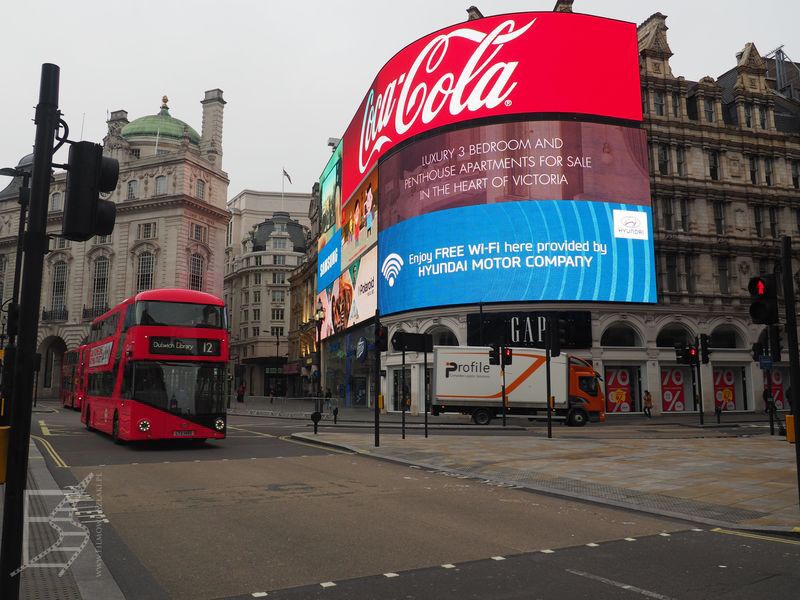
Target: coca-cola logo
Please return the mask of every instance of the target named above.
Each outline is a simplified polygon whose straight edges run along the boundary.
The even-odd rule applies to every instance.
[[[395,143],[394,137],[403,136],[419,121],[426,125],[431,124],[444,109],[450,117],[457,116],[464,111],[473,112],[510,103],[509,97],[517,85],[512,79],[519,61],[501,61],[503,47],[526,33],[537,22],[535,18],[515,31],[515,20],[504,20],[488,33],[467,27],[461,27],[434,37],[426,44],[412,62],[409,68],[387,84],[381,93],[377,94],[373,88],[369,91],[364,103],[359,140],[359,172],[363,174],[386,145]],[[474,44],[474,49],[458,74],[443,67],[454,39],[465,40]]]

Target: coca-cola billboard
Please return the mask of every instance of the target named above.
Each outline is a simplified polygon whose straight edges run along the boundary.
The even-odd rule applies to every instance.
[[[470,21],[441,30],[414,42],[395,55],[377,75],[343,137],[342,198],[345,202],[382,155],[403,141],[429,130],[469,120],[528,113],[567,113],[642,121],[636,27],[631,23],[572,13],[541,12],[501,15]]]

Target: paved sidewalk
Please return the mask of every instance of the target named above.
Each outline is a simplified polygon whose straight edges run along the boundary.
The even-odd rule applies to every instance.
[[[124,596],[97,551],[93,542],[89,540],[76,557],[74,548],[62,550],[56,548],[43,555],[38,564],[33,564],[21,572],[20,599],[34,598],[66,600],[124,600]],[[69,515],[56,509],[65,497],[49,471],[42,455],[33,441],[29,448],[28,497],[27,517],[37,517],[40,521],[27,524],[28,554],[30,558],[59,544],[57,531],[48,521],[48,517],[54,516],[63,518],[55,523],[67,534],[62,545],[74,547],[90,533],[89,529],[97,529],[91,514],[73,513]],[[72,558],[73,562],[59,575],[63,567],[41,566],[45,563],[64,563]],[[0,485],[0,516],[2,516],[5,485]],[[86,499],[75,497],[78,501],[77,511],[86,510]],[[76,514],[80,525],[70,521]],[[23,561],[25,561],[25,551],[23,546]],[[2,526],[0,518],[0,534]]]
[[[548,439],[542,430],[525,436],[463,435],[433,436],[427,439],[416,433],[402,441],[395,431],[381,435],[381,446],[375,449],[372,436],[365,433],[299,433],[291,437],[349,449],[358,453],[422,467],[553,494],[725,527],[800,533],[800,521],[794,447],[782,437],[765,435],[752,436],[674,425],[654,426],[633,437],[628,428],[595,426],[577,430],[565,427],[554,429],[554,439]],[[627,431],[627,438],[615,439],[608,434]]]

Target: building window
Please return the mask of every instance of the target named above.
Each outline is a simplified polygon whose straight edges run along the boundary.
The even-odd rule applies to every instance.
[[[684,260],[685,264],[686,286],[686,291],[689,293],[694,293],[695,291],[693,259],[691,255],[685,255]]]
[[[262,256],[256,256],[255,259],[255,266],[261,266],[262,264]]]
[[[726,295],[730,293],[729,278],[729,261],[728,257],[718,257],[718,265],[719,289],[721,294]]]
[[[204,282],[205,258],[199,254],[195,253],[191,255],[190,262],[190,275],[189,288],[193,290],[202,291]]]
[[[242,321],[244,322],[248,322],[249,320],[249,309],[243,309],[242,312]]]
[[[140,158],[141,149],[132,149],[130,152],[132,157],[137,159]]]
[[[254,290],[253,295],[253,299],[254,303],[260,303],[261,301],[261,291],[259,290]]]
[[[272,290],[272,303],[278,303],[283,304],[285,301],[285,294],[284,290]]]
[[[680,95],[676,92],[672,92],[672,113],[674,117],[680,117]]]
[[[260,334],[260,327],[256,326],[252,327],[252,336],[254,337],[258,337]]]
[[[271,312],[271,319],[274,321],[283,321],[284,319],[284,309],[282,308],[273,308]]]
[[[658,167],[660,175],[669,175],[669,146],[665,144],[658,144],[657,150],[658,152]]]
[[[705,118],[707,122],[712,123],[714,122],[714,98],[704,98],[704,106]]]
[[[655,114],[658,116],[665,116],[665,95],[663,91],[654,91],[654,104]]]
[[[101,235],[95,236],[94,241],[93,243],[97,245],[102,244],[108,244],[112,242],[112,235],[110,234],[105,236]]]
[[[91,309],[100,309],[106,307],[108,303],[107,295],[108,289],[109,259],[101,255],[94,263],[94,272]]]
[[[761,238],[763,237],[763,212],[761,206],[753,206],[754,218],[754,223],[755,227],[756,237]]]
[[[685,232],[689,232],[689,203],[687,198],[681,198],[680,200],[681,218],[681,230]]]
[[[673,221],[673,200],[670,198],[665,198],[662,205],[663,227],[665,230],[672,231],[674,226]]]
[[[156,223],[152,222],[148,223],[144,223],[138,224],[137,231],[137,239],[152,239],[156,237]]]
[[[196,197],[201,200],[205,199],[205,182],[198,179],[196,183]]]
[[[796,218],[798,233],[800,233],[800,208],[796,209]]]
[[[674,254],[668,254],[666,257],[666,289],[670,292],[677,292],[678,290],[677,256]]]
[[[271,327],[271,335],[276,337],[280,337],[284,335],[284,328],[282,327],[273,327],[275,326]]]
[[[724,235],[725,231],[725,209],[723,201],[715,201],[713,205],[714,213],[715,230],[717,235]]]
[[[285,265],[286,263],[286,256],[284,255],[273,255],[273,264],[276,265]]]
[[[69,242],[66,238],[62,237],[57,237],[56,239],[55,246],[56,244],[56,249],[65,249],[69,247]]]
[[[773,238],[778,238],[778,209],[775,207],[769,207],[770,233]]]
[[[767,186],[773,186],[773,177],[772,158],[767,157],[764,159],[765,173],[765,180]]]
[[[800,161],[796,160],[791,160],[791,170],[792,184],[795,189],[800,188]]]
[[[751,128],[752,126],[752,115],[753,105],[750,103],[744,103],[744,118],[746,127]]]
[[[63,261],[59,261],[54,264],[52,268],[51,304],[51,310],[56,311],[63,311],[66,306],[66,292],[67,270],[67,264]]]
[[[207,242],[207,227],[199,224],[191,224],[191,239],[203,242]]]
[[[50,210],[55,212],[62,210],[62,198],[61,193],[53,193],[51,199]]]
[[[126,195],[127,200],[133,200],[138,198],[138,180],[129,180],[127,186],[127,197]]]
[[[262,282],[262,274],[260,273],[255,273],[254,276],[254,285],[260,285]]]
[[[759,171],[758,166],[758,161],[757,157],[751,155],[749,158],[749,165],[750,179],[752,184],[758,184]]]
[[[2,303],[4,299],[5,272],[6,268],[7,260],[5,256],[0,256],[0,303]]]
[[[715,150],[708,150],[709,168],[709,175],[712,180],[719,180],[720,176],[719,167],[719,152]]]
[[[287,245],[287,240],[284,238],[277,238],[273,240],[273,248],[276,249],[286,249]]]
[[[226,246],[230,246],[232,242],[232,222],[229,222],[226,231]]]
[[[649,111],[649,94],[647,88],[642,88],[642,110],[643,114],[647,114]]]
[[[153,285],[154,263],[154,255],[149,252],[144,252],[138,256],[137,280],[136,291],[139,292],[152,289]]]
[[[759,120],[760,126],[763,130],[767,128],[767,115],[765,107],[761,106],[759,106]]]
[[[678,176],[686,176],[685,153],[685,148],[680,146],[676,147],[677,172]]]
[[[272,274],[273,284],[284,284],[285,282],[285,273],[281,272],[277,272]]]
[[[258,322],[259,320],[260,322],[260,309],[256,308],[257,309],[253,309],[253,320]]]
[[[155,177],[155,195],[159,196],[167,194],[167,179],[165,175]]]

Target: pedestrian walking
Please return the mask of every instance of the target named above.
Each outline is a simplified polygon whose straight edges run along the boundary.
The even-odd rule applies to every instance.
[[[769,387],[765,387],[762,394],[762,398],[764,402],[764,413],[769,415],[772,404],[773,398]]]
[[[331,406],[332,398],[332,393],[330,389],[331,388],[327,388],[325,395],[325,406],[326,410],[330,410]]]
[[[648,418],[652,417],[651,411],[653,406],[653,402],[651,394],[648,390],[645,390],[643,398],[643,412]]]
[[[236,391],[237,402],[239,403],[243,403],[244,401],[245,390],[245,386],[244,382],[241,382]]]

